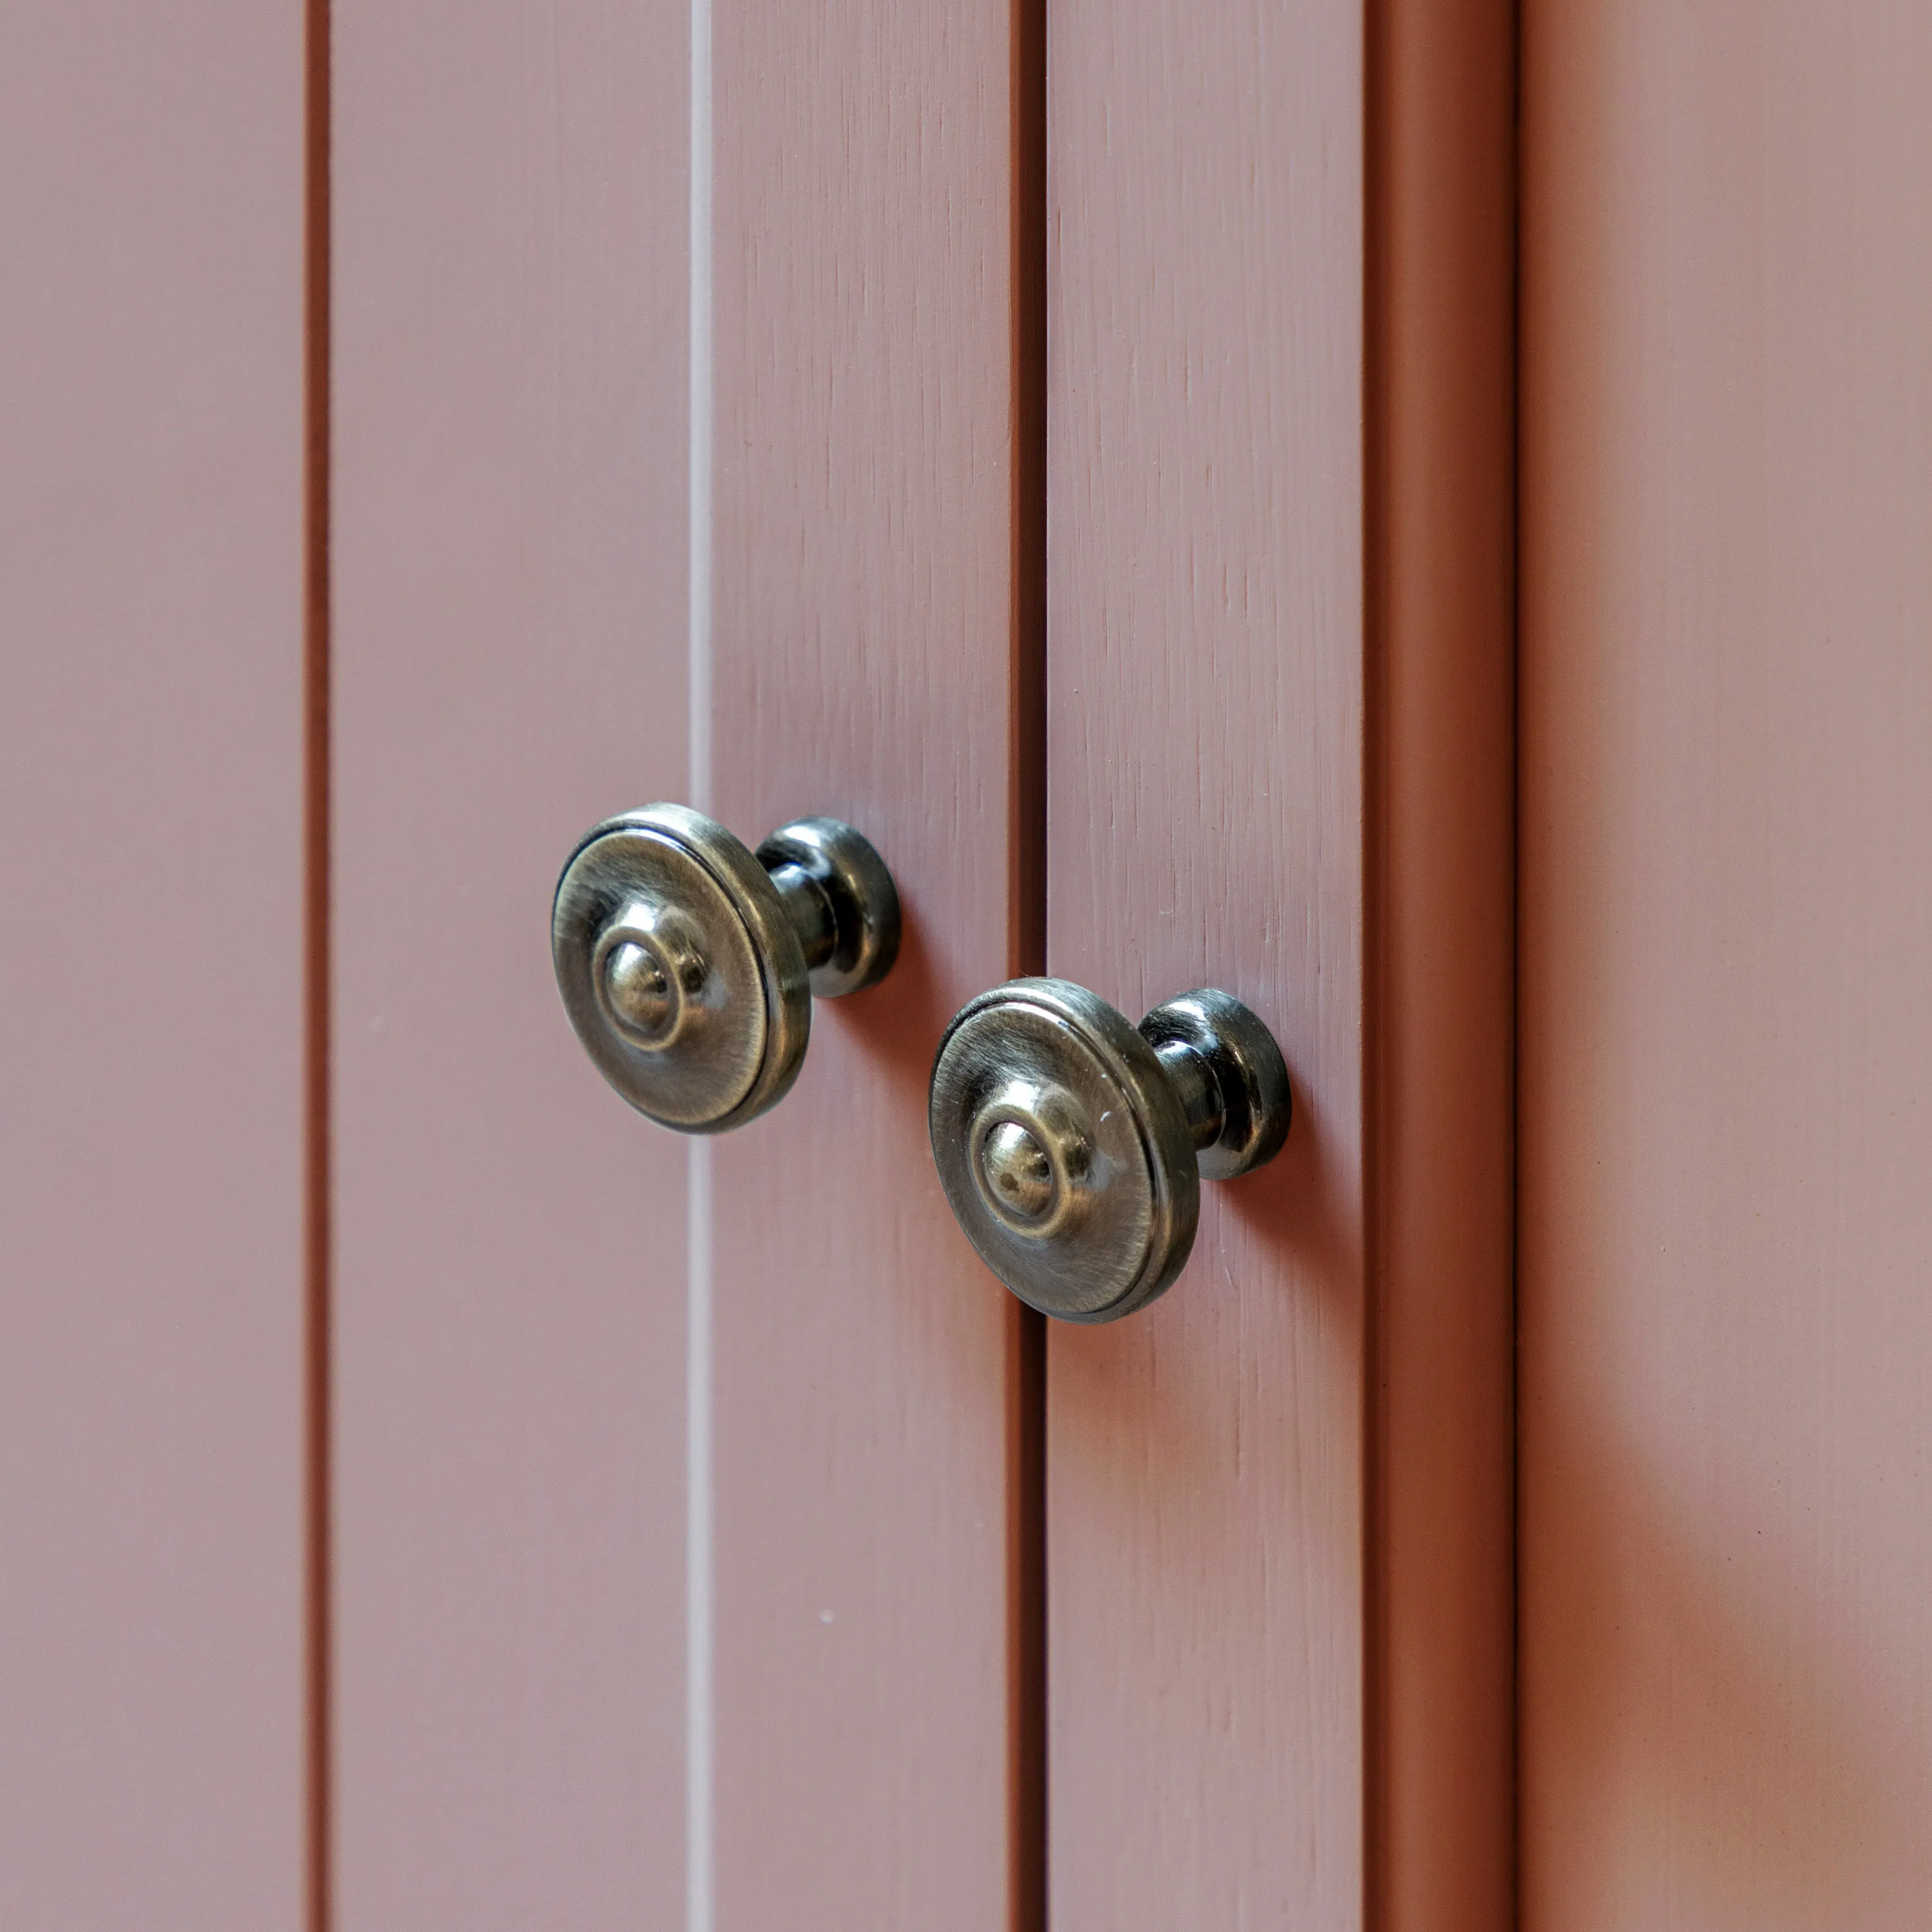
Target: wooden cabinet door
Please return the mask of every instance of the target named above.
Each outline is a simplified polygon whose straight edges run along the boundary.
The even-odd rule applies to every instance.
[[[1278,1032],[1294,1082],[1296,1123],[1275,1166],[1206,1193],[1192,1264],[1160,1304],[1112,1328],[1052,1330],[1047,1391],[1051,1922],[1062,1932],[1197,1926],[1502,1926],[1510,1893],[1508,1525],[1510,17],[1506,7],[1055,2],[1048,14],[1048,960],[1130,1012],[1204,982],[1249,1000]]]
[[[965,998],[1016,970],[1016,452],[1012,10],[981,2],[923,14],[850,0],[814,9],[336,0],[332,143],[333,1479],[332,1858],[338,1926],[988,1927],[1006,1922],[1031,1822],[1012,1803],[1024,1633],[1015,1598],[1022,1477],[1020,1316],[956,1239],[925,1148],[926,1076],[939,1027]],[[711,809],[748,841],[803,813],[840,814],[874,838],[897,874],[908,938],[885,986],[818,1009],[802,1077],[777,1112],[718,1142],[682,1141],[628,1112],[572,1042],[550,980],[548,895],[576,836],[608,813],[662,797]]]
[[[685,790],[686,61],[681,10],[352,4],[333,8],[330,154],[330,1081],[329,1722],[326,1825],[332,1926],[530,1924],[606,1916],[674,1924],[683,1896],[686,1178],[678,1152],[644,1139],[560,1034],[546,944],[530,923],[574,835],[620,802]]]
[[[26,0],[0,22],[0,560],[8,589],[0,810],[13,916],[0,926],[0,1924],[217,1932],[600,1925],[1100,1932],[1922,1925],[1932,1888],[1927,1430],[1932,507],[1930,22],[1910,1],[1529,0],[1022,0],[753,8],[737,0],[299,0],[172,9]],[[1190,1267],[1160,1304],[1112,1328],[1046,1329],[987,1276],[947,1216],[926,1148],[926,1076],[945,1021],[970,995],[1044,968],[1139,1012],[1202,982],[1251,1002],[1284,1047],[1297,1121],[1274,1166],[1210,1192]],[[718,1143],[678,1142],[624,1109],[572,1046],[552,988],[545,919],[557,865],[588,824],[654,797],[710,809],[746,838],[808,812],[852,819],[890,860],[908,922],[892,979],[818,1013],[805,1074],[779,1111]]]
[[[1501,0],[1344,0],[753,8],[725,0],[290,0],[158,29],[114,5],[10,18],[8,232],[56,268],[8,296],[10,480],[1,532],[34,634],[8,730],[8,824],[34,916],[7,934],[10,1227],[30,1288],[8,1302],[10,1696],[0,1918],[34,1926],[818,1928],[1498,1926],[1508,1898],[1509,15]],[[927,1075],[945,1021],[974,994],[1046,967],[1129,1008],[1206,982],[1250,1000],[1286,1049],[1298,1118],[1283,1159],[1210,1201],[1190,1269],[1160,1306],[1108,1330],[1045,1332],[983,1270],[948,1216],[926,1145]],[[886,986],[818,1011],[804,1076],[778,1111],[717,1143],[680,1142],[628,1112],[572,1045],[551,984],[546,914],[559,863],[593,820],[663,797],[712,810],[748,840],[801,813],[842,814],[878,840],[904,896],[907,943]]]
[[[1924,110],[1932,19],[1913,4],[1565,4],[1529,7],[1526,33],[1522,958],[1521,1598],[1524,1924],[1536,1929],[1921,1927],[1932,1910],[1932,1522],[1924,1492],[1932,1343],[1932,1035],[1925,994],[1932,962],[1932,136]]]
[[[314,1095],[305,1074],[304,38],[299,9],[220,0],[185,9],[24,0],[0,11],[0,1924],[23,1928],[195,1928],[297,1932],[308,1894],[304,1286],[311,1228],[304,1146]]]

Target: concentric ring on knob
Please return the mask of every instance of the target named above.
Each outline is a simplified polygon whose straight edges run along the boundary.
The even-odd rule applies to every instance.
[[[1093,1206],[1095,1129],[1078,1096],[1064,1087],[1018,1078],[997,1084],[978,1106],[966,1131],[969,1169],[985,1208],[1006,1227],[1033,1244],[1064,1238],[1084,1219]]]
[[[994,1210],[1029,1232],[1047,1218],[1063,1197],[1063,1186],[1049,1147],[1034,1130],[1016,1120],[998,1120],[977,1142],[976,1176]]]
[[[1152,1048],[1120,1012],[1099,997],[1068,981],[1024,978],[980,995],[956,1015],[938,1048],[930,1095],[929,1130],[940,1180],[957,1219],[987,1265],[1017,1295],[1045,1313],[1078,1323],[1110,1322],[1148,1304],[1172,1282],[1187,1259],[1198,1217],[1198,1180],[1192,1142],[1181,1106]]]
[[[704,1024],[704,998],[708,972],[700,940],[691,923],[673,909],[644,899],[629,902],[603,927],[596,940],[591,967],[591,982],[606,1022],[638,1048],[659,1054],[673,1046],[688,1024]]]
[[[571,1024],[598,1070],[627,1101],[656,1121],[687,1132],[715,1132],[740,1125],[780,1100],[796,1078],[808,1038],[812,995],[799,936],[766,873],[738,838],[704,815],[672,804],[656,804],[609,819],[584,836],[562,872],[553,908],[553,955],[560,988]]]

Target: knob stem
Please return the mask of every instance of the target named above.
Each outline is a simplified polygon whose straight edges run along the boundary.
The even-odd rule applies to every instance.
[[[1226,1111],[1220,1082],[1208,1057],[1187,1040],[1174,1039],[1157,1042],[1154,1050],[1181,1103],[1196,1150],[1206,1149],[1220,1139],[1226,1123]]]
[[[892,875],[870,844],[848,824],[824,817],[788,822],[762,841],[756,855],[782,899],[804,950],[812,993],[820,998],[838,997],[875,984],[890,970],[902,936],[900,906]]]
[[[832,957],[838,938],[838,921],[831,898],[825,886],[797,864],[787,862],[768,868],[768,874],[797,934],[808,970],[821,967]]]
[[[1175,1088],[1192,1138],[1202,1179],[1222,1180],[1246,1173],[1272,1158],[1282,1145],[1289,1125],[1292,1102],[1286,1070],[1278,1046],[1264,1024],[1240,1000],[1215,988],[1198,988],[1162,1003],[1144,1016],[1138,1030],[1150,1046]]]

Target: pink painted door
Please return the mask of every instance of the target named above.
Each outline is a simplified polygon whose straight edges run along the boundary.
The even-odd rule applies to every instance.
[[[1369,58],[1360,4],[1056,12],[976,1],[926,15],[861,0],[788,14],[688,0],[292,0],[258,18],[33,8],[8,21],[6,561],[16,587],[6,833],[26,916],[8,930],[8,1682],[2,1918],[26,1925],[903,1927],[1440,1923],[1444,1897],[1485,1924],[1507,1890],[1508,32],[1499,6],[1394,12]],[[950,1220],[926,1143],[928,1070],[947,1017],[1006,976],[1051,967],[1131,1007],[1206,980],[1252,1001],[1286,1050],[1300,1117],[1287,1157],[1211,1208],[1187,1279],[1158,1312],[1114,1332],[1054,1335],[987,1276]],[[590,823],[660,797],[710,809],[746,837],[807,812],[853,820],[890,860],[908,919],[892,978],[819,1015],[805,1074],[778,1112],[715,1144],[650,1127],[604,1090],[562,1023],[545,941],[556,868]],[[1449,328],[1377,294],[1400,278]],[[1422,1529],[1448,1484],[1456,1533]]]
[[[1508,1892],[1508,122],[1507,16],[1472,6],[1452,33],[1419,12],[1369,70],[1358,5],[1318,7],[1255,52],[1262,15],[956,9],[930,22],[855,1],[792,20],[725,8],[454,10],[337,1],[331,116],[332,1369],[327,1858],[336,1922],[513,1924],[609,1911],[689,1926],[1362,1924],[1371,1912],[1492,1924]],[[1155,1314],[1103,1334],[1044,1332],[982,1269],[947,1216],[926,1144],[926,1080],[940,1028],[972,994],[1042,964],[1132,1007],[1210,980],[1252,1001],[1282,1040],[1301,1114],[1287,1158],[1211,1210],[1187,1279]],[[684,1144],[623,1111],[568,1040],[538,940],[555,866],[593,819],[658,796],[698,802],[748,838],[800,812],[837,812],[878,839],[905,898],[908,945],[884,988],[819,1012],[804,1077],[778,1111],[716,1143]],[[1420,279],[1444,332],[1368,305],[1370,272]],[[1412,197],[1400,226],[1370,196],[1385,166]],[[1141,132],[1121,151],[1107,131],[1123,99]]]
[[[1928,682],[1928,31],[1912,8],[1468,0],[1064,0],[754,10],[729,0],[297,0],[243,12],[210,0],[181,10],[26,4],[0,22],[0,555],[6,570],[0,1346],[0,1925],[223,1932],[634,1924],[712,1932],[1817,1928],[1932,1924],[1932,1581],[1924,1522]],[[1114,1326],[1049,1326],[999,1288],[952,1222],[927,1148],[927,1076],[948,1017],[1009,976],[1045,970],[1139,1012],[1203,983],[1249,1001],[1284,1050],[1296,1123],[1275,1164],[1207,1192],[1191,1264],[1160,1304]],[[627,1110],[572,1041],[551,977],[550,890],[585,827],[652,799],[694,804],[748,839],[808,813],[857,824],[894,868],[907,938],[884,986],[818,1009],[802,1077],[772,1114],[719,1140],[682,1140]]]
[[[1062,1932],[1197,1927],[1501,1927],[1510,1898],[1509,1515],[1510,15],[1504,5],[1055,4],[1048,31],[1047,960],[1137,1016],[1162,998],[1210,983],[1248,1000],[1281,1041],[1298,1113],[1280,1161],[1206,1195],[1192,1263],[1158,1305],[1114,1327],[1054,1328],[1048,1339],[1046,1485],[1050,1922]]]
[[[1521,1220],[1522,1912],[1535,1932],[1684,1927],[1870,1932],[1932,1924],[1932,1525],[1926,1490],[1932,1357],[1932,638],[1931,134],[1924,112],[1932,20],[1911,0],[1759,6],[1568,0],[1528,8],[1525,32]]]
[[[922,18],[846,0],[816,10],[335,0],[332,121],[332,1498],[329,1864],[336,1926],[987,1927],[1008,1921],[1036,1860],[1036,1822],[1012,1798],[1026,1726],[1024,1381],[1020,1312],[958,1250],[924,1148],[926,1072],[938,1027],[970,994],[1016,970],[1017,590],[1010,9],[980,1]],[[904,898],[908,940],[885,986],[819,1010],[800,1083],[777,1112],[714,1143],[650,1125],[606,1088],[564,1024],[548,952],[550,888],[579,833],[610,813],[661,799],[711,810],[748,841],[802,814],[840,815],[878,841]]]
[[[0,1925],[95,1932],[137,1925],[298,1932],[309,1907],[312,1714],[304,1378],[316,1202],[304,1153],[316,1100],[304,1020],[311,996],[305,712],[311,685],[305,503],[304,35],[300,9],[223,0],[156,9],[105,0],[23,0],[0,11],[0,868],[7,900],[0,922]]]

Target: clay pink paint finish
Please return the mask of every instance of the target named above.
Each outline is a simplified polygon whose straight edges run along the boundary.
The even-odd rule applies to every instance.
[[[1168,1932],[1177,1926],[1285,1925],[1346,1932],[1364,1913],[1364,1196],[1363,18],[1353,0],[1325,0],[1291,10],[1077,1],[1054,10],[1049,40],[1048,964],[1128,1011],[1204,982],[1244,998],[1277,1033],[1294,1083],[1297,1119],[1285,1154],[1256,1177],[1204,1189],[1201,1231],[1189,1270],[1154,1309],[1110,1328],[1050,1330],[1048,1507],[1052,1906],[1059,1932]]]
[[[718,1917],[725,1932],[878,1925],[967,1932],[1011,1922],[1013,1622],[1008,1581],[1017,1310],[953,1227],[926,1145],[926,1082],[936,1039],[955,1008],[1006,975],[1014,605],[1014,419],[1010,7],[982,0],[943,10],[835,2],[824,8],[721,8],[718,18],[716,801],[722,815],[754,834],[803,811],[842,814],[877,838],[902,890],[907,939],[892,976],[879,988],[817,1007],[803,1075],[779,1108],[716,1144]]]
[[[1924,1923],[1932,1891],[1932,1517],[1926,1510],[1932,1256],[1932,129],[1924,110],[1932,19],[1916,4],[1564,4],[1529,8],[1526,46],[1521,1474],[1524,1924],[1537,1932],[1686,1927],[1869,1932]]]
[[[10,1927],[295,1932],[304,1916],[302,1332],[303,26],[300,8],[221,3],[170,8],[22,2],[0,23],[0,580],[5,584],[4,699],[0,699],[0,1922]]]
[[[335,1889],[340,1932],[683,1922],[685,1142],[649,1126],[606,1089],[571,1036],[551,979],[548,914],[556,873],[580,832],[612,810],[682,793],[686,779],[686,7],[679,4],[451,4],[338,0],[334,8],[334,349]]]

